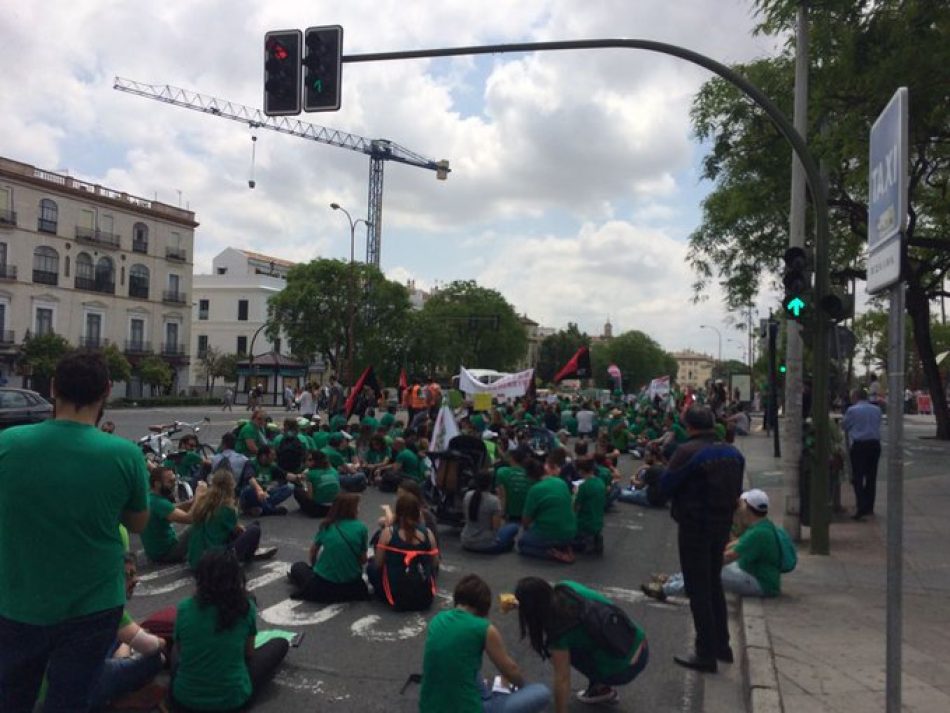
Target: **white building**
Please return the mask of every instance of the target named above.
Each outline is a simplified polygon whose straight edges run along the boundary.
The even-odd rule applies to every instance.
[[[59,333],[74,345],[93,348],[115,343],[135,366],[148,354],[159,354],[174,370],[173,392],[186,388],[191,318],[190,308],[195,220],[194,212],[141,198],[5,158],[0,158],[0,375],[12,384],[29,384],[29,375],[15,375],[15,357],[27,334]],[[141,383],[135,375],[127,385],[115,384],[113,395],[141,396]]]
[[[690,387],[695,388],[704,387],[707,381],[712,378],[715,360],[712,356],[688,349],[672,354],[677,363],[677,384],[682,388]]]

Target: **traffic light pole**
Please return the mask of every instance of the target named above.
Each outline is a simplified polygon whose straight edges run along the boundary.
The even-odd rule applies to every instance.
[[[770,312],[768,323],[768,335],[769,385],[770,395],[766,415],[773,433],[773,454],[776,458],[781,457],[781,449],[777,415],[778,409],[778,400],[777,396],[779,392],[777,366],[777,347],[778,323],[773,320]]]

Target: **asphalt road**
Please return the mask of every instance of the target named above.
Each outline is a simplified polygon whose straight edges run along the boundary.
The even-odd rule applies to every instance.
[[[299,514],[291,500],[289,516],[262,518],[262,545],[276,545],[280,548],[274,561],[249,565],[247,575],[260,612],[259,629],[276,628],[305,632],[301,646],[291,649],[273,685],[267,688],[254,710],[416,711],[418,706],[418,688],[412,685],[403,696],[399,692],[408,675],[421,669],[426,620],[449,603],[455,583],[466,573],[475,572],[487,580],[495,594],[512,590],[518,578],[533,574],[553,581],[570,578],[601,590],[629,612],[647,630],[651,662],[638,680],[620,690],[620,700],[614,711],[707,711],[720,708],[706,698],[704,677],[677,667],[671,660],[672,654],[690,649],[692,633],[688,609],[682,602],[660,603],[644,598],[638,587],[653,572],[678,570],[674,524],[667,513],[621,504],[605,520],[605,556],[598,558],[580,558],[572,565],[535,561],[516,555],[480,556],[462,551],[455,530],[441,529],[444,565],[439,580],[439,598],[433,610],[422,615],[391,612],[378,602],[364,602],[325,606],[291,600],[285,574],[292,561],[303,560],[318,523]],[[179,420],[194,421],[207,414],[213,420],[201,434],[201,441],[214,444],[241,413],[224,414],[218,409],[187,409],[112,410],[104,416],[116,422],[118,434],[132,439],[144,434],[148,424]],[[154,568],[141,559],[140,566],[141,583],[128,608],[138,619],[161,607],[173,605],[192,592],[192,580],[182,566]],[[518,637],[517,615],[503,615],[495,608],[490,617],[499,628],[512,655],[520,663],[529,680],[551,682],[551,670]],[[370,490],[363,494],[360,516],[373,531],[382,504],[392,502],[393,496]],[[722,698],[723,676],[708,685],[720,688],[711,696]],[[586,684],[577,673],[572,682],[575,691]],[[574,702],[571,711],[590,710],[587,706]],[[634,465],[628,460],[621,465],[627,475]],[[494,675],[486,657],[483,672]],[[137,536],[133,538],[133,549],[142,551]],[[729,692],[727,696],[741,701],[740,693]]]

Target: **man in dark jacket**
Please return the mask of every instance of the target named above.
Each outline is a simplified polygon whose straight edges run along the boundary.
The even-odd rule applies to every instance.
[[[730,647],[725,599],[720,576],[724,550],[729,537],[733,516],[742,487],[744,459],[741,453],[730,445],[715,441],[713,414],[707,407],[693,406],[686,412],[685,423],[690,439],[676,449],[661,479],[661,492],[671,499],[671,513],[678,526],[678,546],[684,581],[696,632],[695,651],[692,655],[673,657],[677,663],[688,668],[706,672],[717,672],[717,661],[732,663],[733,655]]]

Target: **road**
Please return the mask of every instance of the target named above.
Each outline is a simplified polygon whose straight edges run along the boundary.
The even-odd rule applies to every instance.
[[[653,572],[678,570],[674,524],[665,510],[649,510],[622,504],[605,519],[605,555],[600,558],[580,558],[571,566],[525,559],[516,554],[481,556],[461,551],[457,534],[451,528],[441,530],[444,565],[439,580],[439,598],[433,610],[423,615],[394,613],[375,601],[326,606],[289,600],[290,587],[284,575],[292,562],[303,559],[318,523],[300,515],[291,501],[289,516],[264,518],[262,545],[276,545],[280,548],[274,561],[249,565],[247,575],[260,612],[259,629],[278,628],[305,632],[301,645],[290,652],[274,683],[266,689],[254,710],[416,711],[419,691],[414,685],[403,695],[398,694],[409,673],[420,672],[426,620],[450,601],[454,585],[465,573],[476,572],[488,581],[494,594],[512,590],[518,578],[531,574],[554,580],[569,578],[588,584],[609,595],[646,629],[651,650],[650,664],[638,680],[620,690],[620,701],[615,711],[737,711],[742,700],[737,671],[707,678],[674,665],[670,657],[691,647],[692,630],[687,607],[682,602],[660,603],[644,598],[638,587]],[[115,421],[118,435],[133,438],[143,435],[148,424],[179,420],[194,421],[207,414],[213,420],[201,434],[201,441],[214,444],[242,413],[223,414],[217,409],[178,409],[109,410],[104,417]],[[155,568],[140,559],[142,581],[128,608],[138,619],[161,607],[175,604],[191,592],[192,580],[182,567]],[[531,680],[550,683],[552,670],[518,639],[517,617],[493,610],[491,619],[499,628],[510,651]],[[363,495],[360,517],[373,529],[381,506],[394,498],[371,489]],[[586,683],[575,673],[572,688],[580,689]],[[574,702],[570,711],[590,710],[587,706]],[[621,465],[627,475],[634,465],[628,460]],[[133,538],[133,550],[142,551],[137,536]],[[487,658],[483,670],[491,674]]]

